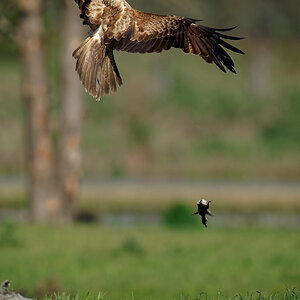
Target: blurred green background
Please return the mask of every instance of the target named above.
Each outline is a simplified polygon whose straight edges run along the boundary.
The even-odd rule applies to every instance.
[[[225,74],[197,57],[184,54],[179,50],[147,55],[116,53],[116,60],[124,82],[118,93],[106,96],[99,103],[86,94],[83,133],[83,186],[80,196],[78,220],[94,222],[88,225],[77,224],[63,227],[27,224],[28,200],[24,187],[25,166],[24,143],[24,109],[21,97],[22,71],[17,46],[2,35],[0,40],[0,222],[0,281],[10,279],[14,286],[29,296],[41,297],[50,292],[65,291],[72,293],[103,292],[106,299],[180,299],[187,296],[194,300],[202,291],[216,297],[219,291],[227,296],[250,293],[258,291],[272,293],[290,288],[300,290],[300,248],[299,227],[300,195],[299,190],[300,168],[300,14],[298,1],[187,0],[183,2],[176,0],[159,1],[133,0],[129,2],[133,7],[146,11],[179,15],[202,19],[205,25],[218,28],[239,25],[234,34],[247,38],[234,44],[246,53],[244,56],[232,54],[238,75]],[[51,104],[51,127],[54,141],[58,144],[61,73],[59,58],[61,22],[62,15],[60,1],[46,0],[44,12],[45,32],[44,37]],[[212,209],[217,215],[214,219],[209,218],[209,229],[202,228],[199,221],[191,221],[190,213],[194,212],[196,199],[206,197],[213,201]],[[5,14],[14,24],[19,16],[12,2]],[[182,213],[172,219],[175,202],[180,204]],[[141,219],[141,215],[150,215],[150,219]]]
[[[297,1],[223,1],[169,1],[131,1],[132,6],[157,13],[170,13],[204,19],[203,24],[214,27],[226,27],[239,24],[234,34],[248,38],[234,44],[246,52],[244,56],[232,54],[238,74],[222,74],[216,66],[207,64],[196,56],[186,55],[176,48],[164,53],[144,55],[123,53],[117,53],[116,58],[124,83],[117,93],[104,97],[102,103],[97,103],[86,95],[85,107],[83,152],[83,176],[155,176],[201,178],[255,178],[300,179],[299,149],[300,107],[299,29]],[[23,151],[23,130],[22,103],[20,98],[21,80],[19,56],[16,46],[1,38],[0,57],[1,68],[0,75],[1,114],[0,119],[0,175],[5,176],[16,176],[24,173]],[[46,1],[45,15],[46,31],[44,40],[47,48],[47,58],[50,86],[53,136],[58,129],[57,110],[59,106],[58,94],[61,86],[59,61],[60,19],[59,1]]]

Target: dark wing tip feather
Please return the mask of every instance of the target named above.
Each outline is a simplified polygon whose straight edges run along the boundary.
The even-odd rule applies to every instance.
[[[212,30],[217,31],[225,32],[226,31],[231,31],[237,28],[238,26],[237,24],[236,26],[225,28],[211,28]]]
[[[244,52],[228,43],[221,39],[219,40],[219,44],[228,49],[232,51],[240,54],[244,54]]]
[[[218,32],[217,31],[218,36],[226,39],[233,40],[241,40],[246,38],[243,37],[238,37],[226,35],[222,34]]]
[[[202,31],[203,38],[207,46],[210,51],[210,55],[214,63],[224,72],[226,72],[225,67],[233,73],[236,74],[234,67],[234,63],[229,55],[222,47],[239,54],[244,54],[244,52],[224,40],[240,40],[244,38],[228,35],[219,32],[225,32],[230,31],[238,27],[237,26],[226,28],[212,28],[204,26],[198,25],[199,30]]]
[[[198,22],[202,22],[203,20],[201,19],[197,19],[186,17],[183,19],[191,21],[193,23]]]

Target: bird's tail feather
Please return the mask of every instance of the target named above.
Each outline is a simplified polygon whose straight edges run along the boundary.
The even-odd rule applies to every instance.
[[[73,52],[73,57],[77,60],[76,65],[76,70],[85,89],[88,93],[98,100],[105,94],[107,94],[111,91],[115,92],[117,89],[117,85],[121,86],[122,81],[114,59],[113,53],[111,50],[107,50],[106,46],[102,44],[97,36],[90,36]]]

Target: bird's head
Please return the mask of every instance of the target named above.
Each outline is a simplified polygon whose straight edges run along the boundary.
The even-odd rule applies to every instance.
[[[201,200],[198,200],[197,204],[199,204],[205,206],[211,201],[208,201],[204,199],[199,199]]]

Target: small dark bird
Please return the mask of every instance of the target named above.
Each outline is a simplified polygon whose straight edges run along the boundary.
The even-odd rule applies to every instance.
[[[218,29],[199,24],[197,19],[167,15],[159,15],[135,10],[124,0],[75,0],[81,11],[80,17],[84,20],[83,24],[87,24],[91,30],[90,36],[74,51],[73,56],[76,60],[76,70],[86,91],[98,100],[105,94],[116,91],[118,86],[123,83],[114,58],[114,51],[124,51],[132,53],[158,53],[171,48],[179,48],[185,53],[190,53],[199,56],[209,63],[213,63],[224,72],[228,70],[235,73],[234,63],[227,50],[237,53],[244,54],[240,50],[225,40],[240,40],[241,38],[227,34],[236,27]]]
[[[207,226],[207,220],[206,215],[214,216],[214,214],[209,210],[209,206],[211,202],[204,199],[200,199],[202,200],[198,200],[197,205],[198,209],[197,212],[196,212],[191,215],[195,215],[199,214],[202,218],[202,223],[206,228]]]

